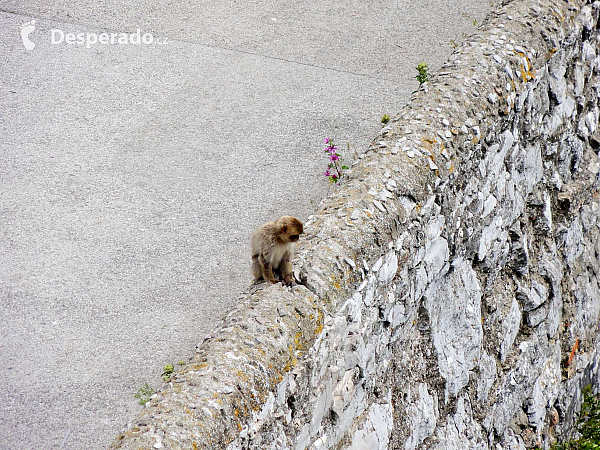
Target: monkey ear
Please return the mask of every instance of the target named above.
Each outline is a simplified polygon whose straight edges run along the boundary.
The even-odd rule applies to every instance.
[[[285,225],[284,224],[281,228],[281,232],[282,234],[286,234],[287,232],[287,226]]]

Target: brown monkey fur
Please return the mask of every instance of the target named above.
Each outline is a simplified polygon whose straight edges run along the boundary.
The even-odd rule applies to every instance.
[[[290,286],[293,284],[292,272],[292,262],[294,247],[294,243],[299,240],[299,235],[303,233],[303,225],[301,221],[291,216],[282,216],[275,221],[267,222],[255,230],[252,236],[252,272],[256,283],[262,278],[267,281],[274,284],[278,282],[275,276],[274,270],[278,272],[284,284]]]

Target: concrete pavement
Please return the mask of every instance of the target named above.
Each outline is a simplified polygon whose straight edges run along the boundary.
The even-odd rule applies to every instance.
[[[260,223],[286,213],[306,219],[329,188],[324,176],[323,138],[330,137],[361,152],[378,132],[380,116],[397,112],[417,87],[415,66],[425,60],[433,70],[439,68],[463,33],[472,33],[490,7],[489,1],[369,2],[236,2],[185,1],[152,3],[147,1],[57,2],[0,0],[0,375],[5,383],[0,393],[0,448],[20,449],[41,448],[92,449],[107,447],[124,423],[140,409],[133,394],[146,383],[158,388],[163,365],[185,359],[249,282],[249,234]],[[77,35],[102,35],[116,34],[114,44],[77,45]],[[119,44],[120,33],[136,33],[153,35],[153,44]],[[59,34],[61,30],[66,40],[53,44]],[[71,33],[74,44],[65,43]]]

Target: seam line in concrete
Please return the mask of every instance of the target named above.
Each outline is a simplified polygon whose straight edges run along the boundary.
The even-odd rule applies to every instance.
[[[305,62],[293,60],[245,50],[205,43],[179,38],[173,38],[162,33],[159,37],[165,37],[172,41],[190,44],[199,46],[227,51],[234,53],[239,53],[299,65],[345,74],[348,74],[373,80],[380,82],[386,82],[398,85],[400,84],[396,81],[387,78],[379,76],[375,77],[367,74],[330,67],[326,67]],[[0,13],[4,13],[57,23],[68,24],[116,33],[131,33],[131,31],[118,30],[87,23],[35,15],[30,15],[0,8]]]

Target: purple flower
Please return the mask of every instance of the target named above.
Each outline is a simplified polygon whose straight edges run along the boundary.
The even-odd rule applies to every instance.
[[[342,161],[340,156],[337,152],[338,149],[334,143],[334,138],[325,138],[324,141],[325,145],[324,152],[329,153],[329,162],[327,170],[322,174],[327,177],[331,183],[338,183],[340,178],[343,174],[342,171],[348,169],[348,167],[342,165],[341,169],[338,167]]]

